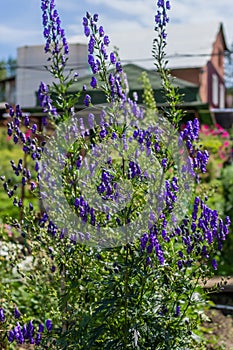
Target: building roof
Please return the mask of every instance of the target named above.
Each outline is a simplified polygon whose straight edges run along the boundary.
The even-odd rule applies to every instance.
[[[146,70],[139,66],[132,64],[123,65],[124,71],[127,75],[128,83],[130,92],[129,94],[132,98],[132,94],[135,90],[139,96],[139,103],[142,98],[143,90],[142,82],[140,81],[140,77],[143,71],[146,71],[147,73],[152,87],[155,92],[155,98],[157,103],[163,103],[165,102],[163,93],[162,88],[160,75],[154,70]],[[180,93],[184,95],[183,101],[189,104],[190,103],[200,103],[199,94],[199,89],[198,85],[180,79],[174,78],[173,80],[173,86],[179,88]],[[88,75],[88,76],[81,78],[69,88],[69,92],[73,92],[82,91],[83,85],[86,85],[87,89],[88,90],[84,93],[88,93],[92,98],[93,104],[101,103],[105,102],[105,97],[103,92],[99,89],[93,89],[90,87],[90,83],[92,75]]]
[[[169,68],[186,68],[203,67],[210,58],[214,42],[219,31],[222,31],[225,50],[227,50],[223,27],[222,23],[212,21],[214,22],[194,23],[169,23],[167,29],[168,35],[167,42],[168,40],[167,50],[167,57],[169,60]],[[151,58],[152,44],[155,34],[153,28],[143,28],[138,31],[129,31],[113,33],[109,34],[111,40],[112,48],[115,46],[119,48],[119,52],[122,62],[129,63],[134,63],[145,68],[150,69],[153,67],[153,61]],[[72,37],[71,41],[84,41],[82,36]]]
[[[160,75],[156,72],[155,68],[154,70],[148,70],[135,64],[127,64],[123,66],[124,71],[127,75],[129,87],[131,90],[135,90],[142,89],[142,83],[141,83],[139,78],[142,73],[143,72],[147,72],[148,75],[150,80],[151,85],[153,89],[159,89],[163,86],[161,86],[161,82]],[[82,90],[83,86],[83,85],[87,85],[87,90],[91,89],[90,88],[89,84],[92,76],[94,74],[90,74],[78,79],[78,81],[71,86],[70,91],[78,90]],[[192,83],[181,79],[175,78],[173,82],[174,87],[185,88],[183,87],[192,88],[198,88],[198,85]]]

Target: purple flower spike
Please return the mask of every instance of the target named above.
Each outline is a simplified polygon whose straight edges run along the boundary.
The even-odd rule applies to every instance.
[[[170,1],[166,1],[166,9],[169,10],[171,9]]]
[[[40,345],[41,341],[41,333],[37,333],[35,343],[36,345]]]
[[[106,34],[104,37],[104,43],[107,47],[110,43],[110,41],[108,36]]]
[[[93,19],[94,22],[97,22],[98,20],[98,14],[94,14]]]
[[[48,331],[50,332],[51,331],[53,327],[52,322],[50,319],[47,319],[45,324]]]
[[[116,62],[116,58],[114,53],[112,51],[110,54],[110,60],[112,64],[115,64]]]
[[[14,341],[15,337],[14,331],[12,329],[10,332],[9,330],[8,339],[9,343],[12,343]]]
[[[3,308],[0,308],[0,322],[4,322],[5,321],[5,317]]]
[[[83,17],[83,26],[88,26],[88,19],[85,17]]]
[[[40,323],[39,325],[38,332],[43,332],[44,330],[44,325]]]
[[[92,77],[90,84],[90,85],[93,89],[97,87],[97,81],[95,77]]]
[[[164,7],[164,0],[158,0],[157,5],[159,7]]]
[[[218,265],[216,259],[212,259],[212,263],[211,261],[213,269],[216,270],[218,269]]]
[[[90,30],[89,27],[85,26],[84,29],[84,33],[87,38],[90,34]]]
[[[165,158],[163,159],[162,159],[161,163],[163,168],[165,169],[167,165],[167,159]]]
[[[180,314],[180,307],[178,304],[176,307],[175,315],[173,316],[178,317]]]
[[[17,307],[15,307],[14,312],[14,317],[17,319],[19,319],[21,315]]]
[[[116,64],[116,68],[117,72],[122,72],[122,67],[120,62],[117,62]]]
[[[103,37],[104,35],[104,31],[103,26],[100,26],[99,29],[99,33],[100,37]]]
[[[91,101],[91,97],[87,94],[85,97],[84,102],[85,106],[89,107],[88,106],[90,105]]]

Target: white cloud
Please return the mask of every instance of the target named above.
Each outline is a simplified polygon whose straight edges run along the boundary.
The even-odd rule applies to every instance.
[[[72,12],[78,7],[76,1],[74,0],[56,0],[56,7],[58,10],[59,11],[60,9],[66,11],[72,11]]]
[[[154,1],[148,2],[143,1],[145,0],[126,0],[128,1],[122,0],[110,0],[112,1],[106,0],[95,0],[95,4],[97,4],[101,5],[105,7],[111,8],[114,10],[120,11],[125,14],[133,16],[138,16],[143,20],[144,16],[149,14],[149,15],[155,11],[156,6]],[[93,0],[87,0],[87,2],[92,3]],[[147,15],[147,19],[148,21],[148,17]]]
[[[99,7],[104,13],[108,13],[108,16],[101,15],[101,11],[99,11],[101,17],[101,21],[110,32],[118,31],[125,26],[125,30],[128,30],[128,28],[135,29],[145,26],[146,27],[152,27],[154,16],[156,9],[156,1],[135,0],[95,0],[94,5]],[[198,24],[198,22],[207,22],[211,20],[219,21],[223,22],[225,29],[227,41],[232,42],[233,40],[233,26],[232,22],[233,14],[233,2],[229,0],[209,0],[205,1],[201,0],[177,0],[171,2],[172,9],[169,11],[170,17],[172,22],[184,22],[188,23],[190,22]],[[86,3],[93,5],[93,0],[86,0]],[[130,20],[125,19],[130,17]],[[70,2],[73,0],[67,0]]]
[[[0,25],[0,32],[1,34],[0,39],[0,43],[5,44],[13,44],[17,43],[18,47],[20,45],[26,45],[33,42],[35,43],[36,40],[41,41],[41,36],[40,31],[32,30],[25,29],[13,28],[10,26],[4,25]]]
[[[77,34],[81,34],[83,30],[81,22],[86,10],[95,11],[100,14],[100,20],[109,36],[112,33],[121,32],[124,36],[124,32],[131,31],[135,32],[133,40],[136,40],[137,34],[140,29],[146,27],[153,29],[157,0],[62,0],[56,0],[57,8],[60,14],[63,26],[69,36],[73,36]],[[171,22],[180,22],[193,23],[198,26],[198,22],[206,22],[212,20],[223,22],[225,30],[227,42],[233,43],[233,0],[171,0],[172,8],[170,12],[170,16]],[[25,45],[37,44],[43,42],[41,30],[37,23],[33,22],[29,28],[28,18],[35,16],[35,7],[33,13],[29,12],[33,9],[30,5],[25,13],[20,13],[20,25],[17,21],[14,23],[14,18],[10,23],[9,18],[2,16],[0,27],[0,41],[1,45],[0,49],[5,52],[6,48],[10,48]],[[18,0],[10,0],[16,4],[15,7],[19,6]],[[39,0],[35,0],[38,2],[38,15],[40,17]],[[11,22],[15,25],[15,28],[12,27]],[[5,9],[7,14],[7,4]],[[20,27],[16,27],[16,23]]]

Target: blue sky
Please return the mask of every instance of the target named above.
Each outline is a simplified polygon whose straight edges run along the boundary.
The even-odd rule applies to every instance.
[[[124,30],[135,30],[135,35],[140,28],[153,26],[154,15],[156,8],[156,0],[57,0],[56,2],[59,13],[68,38],[82,33],[82,18],[87,10],[92,13],[96,12],[100,14],[100,18],[106,32],[111,34],[121,30],[123,36]],[[0,42],[0,60],[11,56],[15,59],[17,47],[43,43],[41,19],[40,0],[1,0]],[[194,22],[196,26],[198,23],[211,20],[222,21],[224,25],[227,42],[232,44],[233,40],[233,1],[229,0],[171,0],[172,9],[170,12],[170,17],[173,22]]]

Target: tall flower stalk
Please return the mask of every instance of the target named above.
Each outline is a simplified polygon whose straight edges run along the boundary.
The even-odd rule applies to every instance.
[[[84,34],[89,38],[88,49],[88,62],[92,71],[90,86],[94,89],[100,86],[105,93],[110,106],[96,110],[86,109],[87,116],[81,112],[74,115],[70,112],[75,106],[77,95],[70,97],[67,93],[75,78],[65,74],[69,48],[53,0],[42,0],[44,35],[46,39],[45,51],[49,54],[50,72],[60,82],[52,87],[41,84],[39,94],[41,104],[56,123],[56,135],[46,143],[40,141],[37,126],[24,116],[19,108],[8,107],[12,119],[8,124],[8,135],[13,137],[14,142],[20,144],[33,161],[33,172],[23,168],[22,158],[17,164],[11,161],[12,169],[24,186],[30,186],[30,190],[43,201],[43,208],[37,213],[31,202],[24,210],[24,218],[12,222],[34,259],[29,271],[17,266],[17,270],[36,298],[41,296],[49,302],[44,320],[44,308],[40,306],[36,317],[29,317],[31,309],[25,305],[25,313],[21,312],[20,305],[14,307],[14,322],[6,323],[6,314],[10,315],[11,305],[5,313],[7,302],[0,306],[0,327],[4,323],[5,335],[10,343],[22,344],[27,343],[51,349],[184,349],[198,349],[197,334],[204,310],[206,296],[201,284],[217,267],[216,252],[221,249],[227,237],[230,219],[223,221],[216,210],[210,209],[206,203],[206,193],[195,194],[195,180],[199,181],[199,174],[205,173],[208,160],[208,152],[198,149],[199,123],[197,119],[188,122],[181,132],[178,127],[183,114],[179,107],[180,97],[172,85],[165,61],[167,14],[171,7],[169,1],[158,0],[155,19],[157,36],[153,45],[153,53],[163,84],[167,105],[161,112],[157,110],[147,78],[143,77],[145,107],[138,106],[136,96],[133,102],[127,96],[126,82],[121,64],[115,53],[107,51],[110,40],[106,34],[97,14],[91,15],[87,12],[83,18]],[[16,195],[18,187],[2,177],[4,190],[21,211],[22,203]],[[87,94],[84,101],[87,107],[92,103]],[[24,127],[31,129],[31,136],[25,136]],[[40,192],[36,190],[36,184],[40,184]],[[8,295],[9,306],[13,302]]]
[[[69,50],[69,46],[65,35],[65,31],[61,26],[61,22],[54,0],[42,0],[41,5],[42,15],[43,33],[46,43],[44,49],[45,53],[48,57],[48,65],[46,68],[54,78],[53,86],[49,86],[45,83],[41,82],[38,92],[38,98],[40,105],[45,113],[48,113],[48,116],[57,123],[65,120],[69,118],[72,110],[77,102],[80,94],[79,92],[73,95],[68,92],[69,88],[77,79],[78,73],[71,70],[67,70],[67,66]]]

